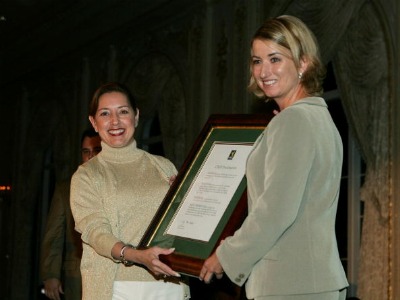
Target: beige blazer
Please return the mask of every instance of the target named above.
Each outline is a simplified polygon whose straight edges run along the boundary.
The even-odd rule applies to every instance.
[[[246,283],[246,294],[249,299],[262,296],[317,293],[342,289],[348,285],[345,273],[339,257],[335,233],[335,222],[340,184],[343,152],[341,139],[328,111],[326,103],[322,98],[311,97],[300,100],[274,117],[256,142],[253,150],[248,159],[246,171],[249,209],[248,216],[238,231],[217,249],[217,255],[226,273],[232,281],[239,285]]]

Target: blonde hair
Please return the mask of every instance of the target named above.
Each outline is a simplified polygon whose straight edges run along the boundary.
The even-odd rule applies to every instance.
[[[301,59],[308,59],[308,66],[301,78],[301,83],[309,95],[318,96],[323,93],[322,83],[326,73],[326,69],[321,60],[317,41],[314,35],[308,27],[299,19],[293,16],[285,15],[267,20],[263,24],[256,32],[251,40],[251,46],[255,40],[270,40],[290,51],[296,68],[300,68]],[[259,88],[255,79],[252,73],[252,65],[250,62],[250,81],[247,89],[259,97],[265,97],[264,92]]]

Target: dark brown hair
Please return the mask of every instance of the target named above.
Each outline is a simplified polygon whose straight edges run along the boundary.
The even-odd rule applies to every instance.
[[[99,103],[99,98],[104,94],[114,92],[118,92],[123,94],[127,97],[128,101],[136,115],[137,109],[137,105],[135,100],[129,89],[124,85],[120,83],[114,82],[110,82],[100,86],[95,92],[90,103],[89,108],[89,116],[95,117],[95,115],[97,111]]]

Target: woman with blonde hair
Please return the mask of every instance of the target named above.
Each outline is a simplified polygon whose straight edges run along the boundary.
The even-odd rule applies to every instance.
[[[292,16],[281,16],[266,21],[256,32],[251,42],[251,77],[249,89],[260,97],[274,100],[280,109],[256,142],[248,158],[246,167],[248,202],[248,217],[232,237],[228,237],[205,262],[200,274],[200,279],[209,282],[214,275],[220,279],[224,273],[235,283],[240,286],[246,283],[246,294],[249,299],[266,300],[344,300],[346,296],[347,279],[339,256],[335,232],[335,221],[338,202],[343,154],[341,137],[328,111],[326,102],[321,97],[325,68],[321,62],[315,37],[302,21]]]

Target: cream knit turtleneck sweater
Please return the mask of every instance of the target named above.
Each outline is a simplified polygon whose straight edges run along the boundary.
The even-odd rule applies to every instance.
[[[112,293],[112,285],[114,280],[146,281],[154,281],[153,276],[146,270],[137,266],[127,267],[114,261],[111,256],[111,248],[119,241],[135,245],[139,242],[169,188],[169,177],[176,173],[176,169],[171,162],[163,157],[152,155],[136,147],[136,142],[134,141],[129,145],[122,148],[113,148],[102,142],[102,151],[95,157],[86,163],[80,166],[73,176],[71,184],[71,207],[75,222],[76,230],[82,233],[83,253],[81,268],[83,283],[83,299],[111,299]]]

